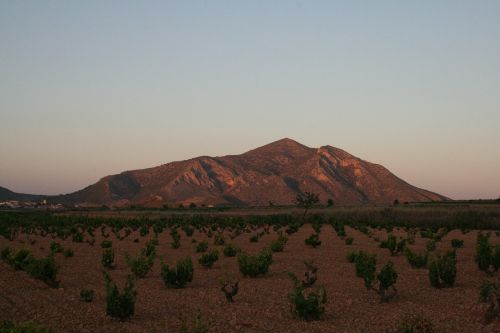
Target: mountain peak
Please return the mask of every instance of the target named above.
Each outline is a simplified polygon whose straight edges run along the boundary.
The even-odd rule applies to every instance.
[[[248,152],[252,154],[261,153],[277,154],[282,153],[294,154],[298,153],[309,152],[313,149],[306,146],[292,139],[288,138],[283,138],[252,150]]]

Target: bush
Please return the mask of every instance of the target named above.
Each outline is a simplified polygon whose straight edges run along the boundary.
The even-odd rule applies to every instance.
[[[377,291],[381,298],[382,302],[387,302],[395,296],[397,292],[394,285],[396,283],[398,275],[395,270],[393,262],[388,262],[381,270],[377,276],[377,280],[379,281],[379,287]],[[391,290],[391,292],[388,291]]]
[[[63,256],[67,258],[74,257],[74,251],[71,249],[66,249],[65,251],[64,249]]]
[[[140,278],[144,278],[152,268],[154,263],[154,257],[152,256],[146,256],[142,254],[141,253],[138,257],[134,258],[130,257],[131,256],[126,255],[126,260],[127,264],[130,268],[135,277]]]
[[[175,229],[171,231],[171,236],[173,240],[172,244],[171,242],[171,247],[175,249],[178,249],[180,246],[180,236],[177,231],[176,229]]]
[[[29,264],[25,269],[29,275],[44,282],[50,287],[55,288],[59,286],[59,281],[57,281],[57,273],[59,269],[58,265],[57,265],[53,256],[49,254],[49,256],[39,259],[32,257]]]
[[[4,321],[0,323],[0,333],[50,333],[50,330],[31,321],[21,322],[16,324],[11,321]]]
[[[83,302],[92,302],[94,298],[94,290],[90,289],[81,289],[80,294],[80,300]]]
[[[131,317],[134,313],[135,309],[136,296],[136,292],[134,288],[134,282],[132,277],[128,275],[125,287],[122,293],[120,293],[117,286],[111,279],[107,272],[104,272],[104,276],[106,285],[106,311],[107,315],[124,320]]]
[[[271,251],[274,252],[282,252],[288,240],[288,237],[287,237],[281,233],[280,233],[277,239],[272,242],[270,246]]]
[[[205,320],[201,315],[202,314],[198,314],[198,315],[190,320],[190,324],[189,325],[185,317],[181,321],[180,333],[206,333],[209,331],[209,327]]]
[[[362,251],[352,251],[347,254],[346,258],[350,263],[354,263],[357,257],[360,253]]]
[[[314,248],[315,248],[320,245],[321,245],[321,241],[319,239],[319,235],[317,234],[312,234],[306,239],[305,240],[305,244]]]
[[[376,276],[376,256],[372,254],[369,254],[363,251],[359,251],[357,252],[352,252],[348,257],[355,263],[356,275],[364,280],[365,288],[373,290],[377,292],[383,302],[387,302],[395,296],[397,292],[394,285],[396,282],[398,276],[395,270],[392,262],[388,262],[380,271]],[[373,283],[376,277],[379,284],[378,289],[373,288]]]
[[[433,323],[429,319],[424,317],[421,315],[409,315],[411,316],[406,316],[403,320],[399,322],[397,329],[397,333],[434,333],[435,331]]]
[[[200,257],[199,262],[203,267],[207,268],[211,268],[216,261],[218,260],[219,256],[218,250],[215,249],[207,253],[205,253]]]
[[[57,273],[59,268],[52,254],[46,257],[38,259],[34,257],[30,250],[25,249],[21,249],[17,251],[14,251],[9,248],[5,248],[2,252],[1,256],[4,261],[15,269],[18,270],[22,270],[28,273],[33,278],[41,280],[49,286],[54,288],[59,286],[59,281],[57,281]]]
[[[477,236],[476,245],[476,253],[475,260],[480,270],[486,272],[490,274],[494,271],[497,271],[500,267],[500,247],[498,246],[493,247],[489,242],[490,233],[484,234],[479,233]]]
[[[380,243],[380,247],[383,248],[387,248],[390,252],[392,256],[395,256],[403,251],[406,245],[406,239],[402,239],[398,241],[395,235],[391,234],[389,234],[387,240]]]
[[[239,248],[232,244],[229,244],[229,243],[225,245],[223,251],[224,255],[228,257],[235,257],[240,250]]]
[[[305,287],[298,283],[298,279],[294,279],[292,274],[292,278],[294,281],[294,288],[292,292],[288,294],[288,298],[291,305],[291,312],[297,317],[307,321],[316,320],[320,320],[323,315],[325,310],[324,306],[327,302],[327,294],[326,289],[322,287],[314,291],[306,291]]]
[[[452,248],[457,249],[457,248],[461,248],[463,247],[464,241],[462,240],[457,239],[453,239],[452,238],[451,243]]]
[[[352,245],[354,240],[354,238],[352,237],[349,237],[345,238],[345,244],[348,245]]]
[[[436,241],[434,240],[429,240],[426,244],[426,248],[428,252],[432,252],[432,251],[436,250]]]
[[[115,256],[114,249],[112,248],[104,248],[103,252],[102,253],[101,262],[103,266],[103,267],[110,268],[114,268],[114,260]]]
[[[223,235],[219,234],[217,234],[216,236],[215,234],[214,240],[214,244],[217,245],[221,246],[225,244],[225,239]]]
[[[422,254],[417,254],[411,251],[410,247],[406,247],[404,251],[404,254],[409,264],[414,268],[421,268],[426,267],[428,259],[428,253]]]
[[[247,253],[243,252],[238,255],[238,263],[240,271],[244,276],[255,277],[266,274],[272,262],[272,250],[265,249],[256,255],[251,255]]]
[[[250,240],[250,242],[254,243],[258,242],[259,238],[259,235],[257,234],[253,235],[252,235],[249,240]]]
[[[193,281],[193,274],[194,270],[192,261],[190,257],[186,257],[176,263],[176,268],[171,268],[166,264],[162,260],[161,267],[161,275],[166,286],[174,288],[181,288],[185,287],[187,283]]]
[[[436,288],[452,287],[454,285],[456,276],[456,256],[455,252],[451,251],[443,255],[436,255],[430,258],[429,263],[429,277],[431,285]]]
[[[195,229],[187,224],[186,224],[182,226],[182,230],[183,230],[187,237],[189,237],[193,236],[194,230]]]
[[[147,241],[144,247],[141,251],[141,255],[148,257],[155,256],[156,254],[156,247],[158,244],[158,239],[156,238],[154,238]]]
[[[208,248],[208,242],[206,241],[201,241],[203,242],[199,242],[196,247],[196,252],[199,253],[205,253]]]
[[[101,248],[111,248],[112,246],[112,242],[113,241],[109,240],[106,239],[102,241],[101,244]]]
[[[51,253],[56,254],[54,253],[59,253],[63,252],[63,247],[59,243],[52,241],[50,245],[50,249]]]
[[[367,289],[370,289],[375,278],[376,266],[376,255],[369,254],[363,251],[359,251],[352,256],[354,256],[354,260],[356,272],[356,276],[362,278],[364,282]]]
[[[479,301],[485,303],[489,303],[488,307],[485,314],[485,320],[487,324],[500,315],[500,283],[495,283],[487,282],[482,284],[480,288],[480,293]]]

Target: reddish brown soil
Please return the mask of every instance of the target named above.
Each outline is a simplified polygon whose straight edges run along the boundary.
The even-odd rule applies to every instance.
[[[323,226],[321,234],[322,245],[315,249],[305,246],[304,239],[314,231],[307,224],[290,237],[284,252],[274,254],[274,261],[267,276],[256,278],[243,278],[238,271],[237,259],[221,256],[212,269],[204,269],[196,262],[201,255],[194,252],[195,244],[180,230],[182,247],[175,249],[170,248],[171,238],[167,231],[162,233],[157,251],[168,263],[173,263],[180,258],[191,255],[196,266],[194,280],[184,289],[168,289],[162,282],[158,260],[147,277],[137,281],[136,314],[128,321],[120,322],[105,315],[105,291],[101,268],[101,234],[96,232],[96,245],[57,240],[65,247],[75,250],[74,258],[66,258],[57,253],[56,260],[60,265],[60,289],[52,289],[21,271],[16,271],[0,261],[0,319],[31,320],[41,323],[56,332],[179,332],[181,317],[194,317],[199,311],[209,324],[211,332],[394,332],[397,322],[406,314],[422,314],[432,320],[438,332],[500,332],[498,321],[488,325],[483,324],[484,305],[478,303],[478,288],[484,280],[496,280],[479,271],[474,262],[476,231],[464,235],[455,229],[438,244],[438,251],[450,249],[450,239],[457,238],[465,240],[464,248],[458,250],[458,274],[454,288],[438,289],[431,288],[426,269],[412,269],[403,256],[390,257],[389,251],[378,247],[378,243],[357,231],[346,228],[348,235],[355,237],[354,244],[349,246],[337,237],[331,226]],[[327,287],[329,299],[323,320],[315,322],[304,322],[292,316],[287,298],[293,284],[286,274],[290,271],[303,276],[305,259],[314,259],[319,267],[318,284]],[[363,281],[355,276],[354,266],[346,260],[346,253],[357,248],[376,253],[379,266],[392,259],[399,275],[397,283],[398,296],[389,303],[381,303],[377,294],[364,288]],[[121,242],[111,237],[116,253],[117,268],[110,273],[121,286],[130,272],[125,263],[124,252],[136,255],[149,237],[140,238],[140,244],[132,241],[139,236],[134,233]],[[0,248],[26,246],[40,256],[48,254],[51,237],[36,237],[35,245],[30,245],[25,234],[12,242],[0,237]],[[230,272],[240,279],[240,290],[233,304],[228,304],[220,290],[219,277],[225,272]],[[255,243],[249,242],[249,233],[236,238],[232,242],[247,251],[256,252],[269,244],[277,236],[272,232]],[[81,288],[93,288],[97,294],[93,303],[83,303],[78,299]],[[423,252],[426,240],[417,237],[417,243],[412,248]],[[204,240],[206,236],[195,233],[196,240]],[[386,238],[385,232],[377,232],[377,237]],[[500,243],[499,239],[493,235],[493,243]],[[214,247],[213,239],[209,239],[210,247]]]

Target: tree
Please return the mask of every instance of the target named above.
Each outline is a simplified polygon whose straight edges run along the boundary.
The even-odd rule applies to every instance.
[[[310,192],[305,192],[304,195],[298,195],[296,199],[296,203],[299,207],[303,207],[304,208],[304,212],[303,217],[305,218],[306,215],[309,209],[314,205],[318,203],[319,203],[319,194],[317,194]]]
[[[333,199],[329,198],[327,201],[327,205],[328,207],[332,207],[334,204],[334,203]]]

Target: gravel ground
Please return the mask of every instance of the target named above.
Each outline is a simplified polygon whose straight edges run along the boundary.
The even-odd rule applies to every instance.
[[[485,326],[483,320],[485,305],[478,303],[478,288],[484,280],[497,280],[479,271],[474,262],[476,231],[464,235],[458,230],[450,232],[438,245],[438,251],[451,249],[450,240],[456,238],[465,240],[464,248],[458,250],[458,271],[456,284],[453,288],[437,290],[430,286],[426,269],[412,269],[403,256],[390,257],[388,250],[379,248],[377,243],[360,232],[346,227],[347,234],[354,237],[354,245],[345,245],[329,225],[324,225],[320,237],[322,245],[315,249],[305,246],[304,241],[313,231],[310,225],[306,225],[290,237],[283,253],[274,253],[274,261],[267,275],[259,278],[243,278],[238,271],[237,259],[224,257],[220,248],[220,258],[210,270],[198,265],[199,254],[194,251],[196,245],[181,231],[181,248],[175,249],[170,248],[171,238],[167,231],[161,234],[157,253],[170,264],[190,254],[195,266],[194,280],[183,289],[169,289],[163,284],[158,260],[146,278],[138,280],[136,285],[138,294],[135,316],[123,323],[105,315],[105,291],[100,261],[102,250],[99,245],[102,239],[97,229],[95,246],[58,240],[64,247],[75,250],[74,258],[65,258],[61,253],[55,256],[60,267],[59,278],[61,282],[59,289],[51,289],[21,271],[16,271],[0,261],[0,320],[33,320],[50,328],[55,332],[178,332],[183,318],[193,318],[199,313],[209,325],[211,332],[394,332],[398,322],[407,314],[421,314],[431,319],[438,332],[500,332],[500,320]],[[286,272],[302,276],[305,269],[302,261],[314,259],[319,268],[317,285],[325,285],[329,300],[323,320],[315,322],[305,322],[293,317],[287,299],[293,285]],[[377,294],[364,288],[363,281],[355,276],[354,265],[346,261],[346,253],[360,248],[377,254],[379,268],[389,260],[393,261],[399,276],[396,286],[399,293],[390,303],[381,303]],[[122,242],[111,237],[116,255],[117,267],[109,273],[121,287],[130,271],[125,264],[125,252],[136,255],[150,236],[142,237],[139,243],[132,242],[139,234],[133,233]],[[0,238],[0,249],[9,246],[15,248],[25,246],[39,256],[48,254],[51,237],[34,237],[37,242],[31,246],[25,234],[12,241]],[[240,279],[240,290],[233,304],[228,304],[220,290],[219,279],[226,271]],[[277,236],[273,231],[255,243],[249,242],[249,234],[243,234],[229,241],[247,251],[256,252],[269,245]],[[93,288],[96,294],[93,303],[82,303],[78,297],[81,288]],[[426,240],[417,237],[413,250],[424,251]],[[208,237],[196,232],[193,237],[199,241]],[[382,240],[386,237],[386,232],[375,231]],[[492,234],[492,243],[500,243],[500,239]],[[210,248],[214,248],[213,239],[208,239]]]

